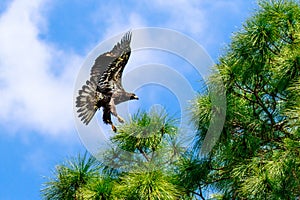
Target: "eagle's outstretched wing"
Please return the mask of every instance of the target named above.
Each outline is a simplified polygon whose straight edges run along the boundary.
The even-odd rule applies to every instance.
[[[99,86],[100,90],[111,90],[114,92],[118,90],[124,90],[121,82],[122,74],[127,63],[129,59],[131,52],[130,44],[131,40],[131,32],[127,32],[123,37],[121,40],[121,43],[119,43],[113,48],[112,52],[116,52],[119,56],[117,58],[113,60],[103,73],[99,81]]]
[[[117,43],[110,52],[107,52],[97,57],[93,66],[91,70],[90,76],[90,80],[87,81],[85,85],[83,85],[81,90],[79,90],[79,94],[76,99],[76,107],[78,108],[77,112],[79,113],[78,117],[82,120],[84,124],[88,124],[96,112],[100,107],[104,107],[106,111],[110,109],[109,106],[110,99],[114,90],[119,89],[123,89],[121,83],[121,79],[122,73],[130,55],[130,51],[131,32],[127,32],[123,37],[120,42]],[[107,123],[107,119],[105,122]]]
[[[95,78],[96,81],[99,82],[102,76],[105,71],[109,70],[110,66],[113,66],[115,61],[126,52],[130,52],[131,51],[130,47],[131,35],[132,35],[130,31],[129,31],[122,37],[121,41],[116,44],[111,51],[105,53],[97,57],[93,66],[90,73],[91,77]]]

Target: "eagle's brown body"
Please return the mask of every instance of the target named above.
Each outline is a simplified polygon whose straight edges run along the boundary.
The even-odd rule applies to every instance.
[[[133,93],[129,93],[125,91],[123,87],[121,82],[122,76],[123,71],[127,63],[130,56],[131,51],[130,46],[131,36],[131,32],[127,32],[122,38],[120,43],[117,43],[110,52],[107,52],[97,57],[91,71],[89,80],[87,80],[85,85],[83,85],[81,90],[79,90],[79,94],[76,99],[76,107],[78,107],[77,113],[79,113],[78,117],[87,125],[91,120],[98,109],[103,108],[103,119],[104,123],[111,125],[113,130],[116,131],[116,129],[111,120],[111,114],[118,118],[121,123],[125,121],[117,114],[115,105],[130,100],[139,98]]]

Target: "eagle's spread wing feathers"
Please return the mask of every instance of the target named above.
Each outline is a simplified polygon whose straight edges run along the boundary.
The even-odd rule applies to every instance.
[[[93,79],[97,80],[95,81],[98,83],[103,73],[106,69],[116,58],[116,56],[115,56],[109,52],[107,52],[97,57],[93,66],[90,73],[90,76],[94,78]]]
[[[104,89],[109,88],[112,90],[124,90],[121,82],[122,74],[127,63],[129,59],[131,52],[130,44],[131,38],[131,32],[127,32],[124,36],[121,41],[121,42],[114,46],[112,52],[116,52],[119,56],[115,59],[112,62],[103,73],[100,79],[99,84],[101,90]]]
[[[120,57],[123,53],[123,52],[130,51],[130,46],[131,36],[131,32],[127,32],[122,38],[121,41],[116,44],[110,52],[107,52],[97,57],[91,71],[90,75],[98,81],[100,81],[100,79],[104,72],[111,66],[114,61]]]

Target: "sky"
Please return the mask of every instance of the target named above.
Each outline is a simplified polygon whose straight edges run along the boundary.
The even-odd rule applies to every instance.
[[[76,128],[73,107],[75,84],[84,64],[92,51],[103,41],[107,41],[114,36],[117,42],[125,31],[141,28],[150,27],[166,28],[183,34],[200,44],[213,61],[217,63],[220,56],[229,42],[232,34],[240,29],[243,23],[253,12],[256,6],[256,2],[252,0],[154,0],[150,1],[120,0],[105,1],[99,0],[88,0],[84,1],[76,0],[0,0],[0,152],[1,163],[0,172],[0,200],[35,199],[40,199],[40,190],[47,177],[51,176],[51,170],[69,156],[74,156],[80,152],[84,152],[86,147]],[[173,55],[164,60],[164,55],[156,51],[133,51],[128,66],[129,70],[141,65],[154,62],[172,66],[174,62],[184,62]],[[143,86],[144,92],[136,91],[146,99],[150,99],[157,94],[164,91],[163,87],[152,85]],[[197,78],[187,73],[184,76],[192,81],[194,89],[197,90]],[[165,92],[167,100],[177,102],[171,92]],[[148,104],[164,102],[164,97],[157,102],[148,101]],[[186,68],[176,69],[181,73],[185,73]],[[144,102],[141,100],[137,105],[141,106]],[[101,119],[96,122],[101,124]]]

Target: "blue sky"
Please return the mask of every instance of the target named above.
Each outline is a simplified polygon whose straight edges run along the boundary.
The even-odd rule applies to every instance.
[[[72,111],[74,85],[80,69],[88,54],[92,50],[102,41],[130,29],[145,27],[159,27],[173,29],[187,35],[202,45],[215,62],[227,43],[229,43],[232,33],[238,30],[245,19],[250,16],[256,5],[255,1],[249,0],[188,0],[154,0],[150,1],[120,0],[105,1],[93,0],[82,1],[78,0],[14,0],[1,0],[0,5],[0,141],[1,162],[0,173],[1,177],[0,186],[0,200],[35,199],[40,199],[39,191],[45,179],[42,177],[51,175],[51,170],[68,156],[76,154],[85,150],[76,130]],[[153,92],[155,86],[149,86],[144,88]],[[132,56],[131,58],[138,59],[142,56]],[[146,56],[143,61],[147,62]]]

